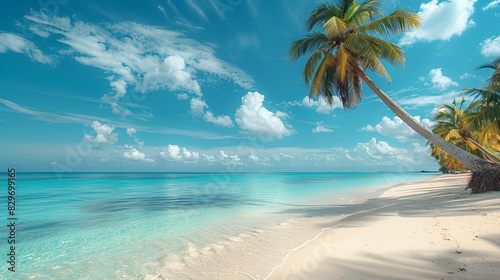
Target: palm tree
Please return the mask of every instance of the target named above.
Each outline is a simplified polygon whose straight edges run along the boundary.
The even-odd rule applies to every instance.
[[[380,60],[385,60],[395,66],[404,65],[405,59],[403,50],[395,44],[385,41],[381,38],[399,34],[420,26],[420,20],[418,15],[410,13],[401,7],[386,17],[380,11],[380,3],[376,0],[368,0],[360,4],[353,0],[340,0],[335,3],[328,2],[319,4],[315,10],[311,11],[306,23],[309,33],[306,38],[294,41],[290,48],[290,60],[296,60],[308,53],[312,53],[306,62],[303,74],[306,83],[310,84],[310,98],[322,96],[332,105],[334,95],[340,99],[344,108],[348,109],[357,106],[363,99],[362,80],[366,83],[379,98],[405,123],[430,142],[454,157],[474,172],[492,169],[497,167],[492,162],[482,159],[464,150],[445,140],[417,121],[400,107],[388,96],[366,75],[366,71],[371,70],[390,81],[390,77]],[[316,28],[321,31],[312,31]]]
[[[438,124],[433,128],[432,132],[438,135],[444,139],[479,157],[488,159],[492,161],[500,164],[500,160],[483,146],[489,146],[488,142],[480,144],[474,140],[477,136],[477,133],[468,129],[469,125],[467,121],[468,117],[474,112],[478,102],[471,103],[470,105],[463,109],[464,105],[464,99],[463,97],[458,107],[455,98],[451,104],[445,104],[438,108],[438,110],[433,121]],[[463,171],[468,169],[466,167],[453,157],[446,153],[438,147],[430,143],[432,154],[435,158],[439,160],[440,165],[444,167],[448,170],[457,171]]]
[[[487,83],[487,87],[491,90],[497,89],[497,91],[500,87],[500,57],[498,57],[498,58],[488,63],[482,65],[477,69],[491,69],[495,70],[490,79],[488,79]]]
[[[438,108],[438,111],[433,121],[438,124],[433,128],[432,132],[438,135],[444,139],[469,152],[473,151],[463,138],[460,132],[465,125],[464,118],[464,110],[462,110],[464,99],[464,97],[458,107],[455,98],[452,104],[445,104]],[[435,145],[428,143],[431,146],[432,156],[439,160],[439,164],[448,170],[455,171],[463,171],[468,170],[467,167]]]
[[[495,60],[479,67],[479,69],[489,68],[495,70],[483,89],[471,88],[473,89],[465,89],[466,94],[475,95],[476,110],[467,117],[467,120],[470,124],[471,129],[478,131],[478,141],[482,143],[488,143],[499,152],[500,150],[500,57]]]

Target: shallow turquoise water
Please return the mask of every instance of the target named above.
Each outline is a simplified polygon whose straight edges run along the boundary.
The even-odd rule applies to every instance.
[[[117,269],[121,274],[140,275],[148,270],[147,264],[161,258],[167,254],[182,254],[189,244],[202,247],[252,229],[265,227],[294,216],[285,210],[295,206],[341,196],[346,192],[383,184],[390,184],[421,180],[433,175],[425,173],[329,173],[239,174],[176,173],[72,173],[60,178],[51,173],[17,173],[17,240],[16,244],[17,256],[16,273],[1,271],[0,279],[26,279],[31,276],[38,276],[34,279],[114,279]],[[8,236],[7,227],[1,227],[0,236]],[[3,237],[2,252],[7,252],[7,242]],[[2,194],[2,201],[6,201],[6,196]]]

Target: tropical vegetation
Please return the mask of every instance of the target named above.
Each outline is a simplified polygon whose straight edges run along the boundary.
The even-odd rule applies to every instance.
[[[432,131],[444,139],[477,156],[500,164],[500,160],[495,154],[498,150],[497,141],[491,142],[492,137],[478,137],[481,135],[485,135],[484,131],[477,131],[470,121],[473,118],[475,118],[483,112],[482,100],[475,101],[465,108],[464,103],[464,96],[458,106],[455,98],[451,104],[445,104],[438,108],[434,118],[436,125]],[[443,173],[468,171],[467,167],[435,145],[430,143],[432,154],[438,160],[442,168],[440,169]]]
[[[386,16],[380,11],[381,3],[376,0],[369,0],[359,3],[353,0],[341,0],[334,2],[323,2],[311,11],[306,22],[308,33],[306,37],[295,41],[291,44],[289,55],[292,61],[309,54],[303,73],[303,78],[310,86],[309,97],[323,97],[332,105],[334,101],[334,96],[338,98],[345,109],[354,108],[363,100],[362,80],[366,83],[375,94],[405,123],[435,146],[452,156],[480,177],[493,170],[498,173],[500,179],[500,172],[496,164],[490,161],[472,154],[437,135],[412,117],[398,105],[388,96],[367,76],[366,72],[373,71],[390,82],[390,77],[382,62],[384,60],[395,66],[403,66],[405,62],[405,56],[403,51],[400,47],[385,40],[386,37],[394,36],[419,27],[421,22],[419,16],[401,8]]]
[[[458,109],[454,100],[452,104],[446,104],[440,107],[436,115],[434,120],[437,124],[433,131],[435,133],[465,150],[475,154],[479,157],[489,160],[500,165],[500,57],[479,67],[479,69],[494,69],[492,74],[482,89],[474,88],[464,90],[465,94],[474,96],[474,101],[462,111],[461,109],[464,102],[464,97]],[[442,172],[455,172],[469,170],[454,158],[434,145],[430,144],[432,149],[432,155],[439,160]],[[500,180],[498,174],[490,174],[489,178],[477,178],[473,175],[469,183],[469,188],[474,192],[480,192],[483,190],[499,190],[498,183]],[[475,179],[481,181],[475,190],[473,187]],[[493,184],[488,182],[493,180]]]

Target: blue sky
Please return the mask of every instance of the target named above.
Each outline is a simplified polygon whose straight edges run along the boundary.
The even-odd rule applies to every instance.
[[[332,108],[322,100],[307,100],[308,89],[301,78],[304,60],[291,63],[287,58],[289,43],[306,35],[304,24],[308,12],[316,5],[316,1],[193,0],[135,1],[83,1],[56,0],[52,1],[5,1],[0,12],[0,99],[1,163],[4,168],[15,167],[22,171],[241,171],[391,171],[438,170],[424,141],[404,124],[365,86],[365,100],[357,109],[346,111],[336,104]],[[477,66],[500,55],[500,1],[455,0],[451,1],[386,1],[383,7],[384,15],[403,5],[423,18],[423,29],[390,39],[404,48],[407,58],[405,69],[388,67],[391,84],[369,72],[376,83],[398,103],[425,125],[432,126],[432,114],[437,106],[461,96],[461,88],[481,87],[490,73],[485,70],[474,70]]]

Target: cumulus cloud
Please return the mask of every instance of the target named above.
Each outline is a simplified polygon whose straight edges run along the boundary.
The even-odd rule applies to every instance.
[[[444,90],[445,89],[451,86],[458,86],[458,83],[454,81],[450,78],[442,74],[442,68],[438,68],[436,69],[431,69],[428,75],[431,79],[431,81],[434,85],[435,86],[440,88]]]
[[[333,132],[333,130],[328,128],[325,128],[323,122],[318,122],[316,125],[318,126],[312,130],[313,133],[326,132]]]
[[[206,162],[213,162],[215,161],[215,157],[210,155],[204,154],[202,154],[202,159]]]
[[[136,91],[143,93],[160,90],[167,89],[177,94],[179,99],[187,99],[184,94],[188,93],[202,96],[202,91],[197,77],[198,73],[231,80],[236,84],[247,89],[253,87],[254,81],[244,72],[238,68],[216,57],[215,52],[211,45],[205,44],[185,37],[183,33],[131,22],[122,22],[111,24],[92,24],[73,18],[48,15],[42,12],[33,12],[27,18],[32,24],[26,28],[41,30],[46,37],[57,36],[57,41],[67,46],[61,53],[71,56],[79,63],[101,69],[109,73],[110,84],[114,91],[113,94],[106,95],[102,98],[111,102],[124,96],[128,88],[133,86]],[[116,106],[112,110],[117,113],[125,112]]]
[[[359,130],[362,131],[377,132],[384,136],[395,138],[400,142],[410,142],[418,140],[422,140],[424,139],[420,136],[412,129],[402,121],[399,117],[395,116],[392,120],[388,117],[384,116],[380,122],[374,126],[368,125]],[[420,116],[415,116],[414,119],[418,122],[429,128],[436,124],[428,119],[422,119],[420,122]]]
[[[233,156],[229,156],[229,161],[224,162],[221,164],[226,165],[243,165],[243,162],[242,164],[241,160],[238,155],[231,155]]]
[[[292,155],[287,153],[279,152],[281,153],[276,153],[272,154],[272,158],[276,161],[289,160],[295,160],[295,156]]]
[[[132,136],[138,131],[134,128],[128,128],[127,127],[126,132],[129,136]]]
[[[229,156],[222,150],[220,150],[219,154],[219,158],[222,159],[228,158]]]
[[[244,130],[250,134],[256,136],[262,136],[268,138],[281,138],[290,135],[294,132],[292,127],[284,124],[282,120],[274,113],[270,111],[263,106],[264,96],[256,92],[248,92],[242,99],[242,104],[239,109],[237,109],[235,116],[236,121],[242,130]]]
[[[422,27],[407,33],[402,37],[399,43],[401,45],[410,45],[418,41],[448,40],[453,36],[459,36],[469,27],[475,25],[471,19],[474,12],[474,4],[477,0],[459,0],[443,1],[433,0],[429,2],[421,4],[418,14],[421,18],[422,22]]]
[[[338,159],[344,158],[359,165],[365,165],[369,166],[378,165],[402,165],[406,166],[411,165],[408,169],[413,170],[422,164],[426,164],[434,162],[430,156],[430,150],[425,146],[421,146],[417,143],[412,143],[406,148],[398,148],[390,146],[386,141],[377,141],[376,138],[371,138],[371,140],[366,143],[359,143],[352,149],[347,149],[339,148],[335,149],[338,155]]]
[[[223,115],[215,117],[211,111],[207,111],[203,117],[205,121],[213,123],[217,126],[230,127],[234,126],[233,125],[233,122],[229,116]]]
[[[285,106],[298,106],[313,109],[317,112],[321,114],[329,114],[333,111],[338,108],[343,108],[342,104],[339,98],[335,97],[333,97],[333,103],[331,106],[324,98],[320,96],[317,100],[310,98],[308,97],[310,96],[306,96],[301,100],[297,100],[285,102],[283,102],[284,107]]]
[[[191,112],[196,116],[202,116],[205,121],[213,123],[218,126],[228,127],[232,127],[233,126],[233,122],[229,116],[223,115],[215,117],[212,112],[208,110],[206,112],[205,109],[209,107],[208,106],[205,101],[200,98],[192,98],[190,102]]]
[[[164,147],[162,152],[160,152],[160,157],[166,160],[171,161],[196,162],[197,162],[199,158],[199,153],[192,151],[190,151],[183,147],[179,147],[178,145],[167,145],[169,146],[165,149]]]
[[[134,138],[135,142],[142,148],[143,144],[144,146],[144,141],[141,142],[139,138],[135,135],[137,132],[138,131],[134,128],[127,128],[126,131],[127,135],[129,135],[129,136]]]
[[[111,79],[112,80],[110,84],[113,89],[115,90],[115,94],[113,95],[104,95],[102,99],[105,101],[114,102],[115,102],[121,98],[126,94],[127,90],[126,91],[127,84],[125,80],[121,79],[116,80],[114,81]]]
[[[497,0],[490,2],[487,6],[483,7],[483,11],[485,11],[491,8],[494,8],[500,5],[500,0]]]
[[[181,94],[176,94],[177,99],[180,100],[185,100],[189,99],[189,95],[185,93],[179,93]]]
[[[125,145],[125,147],[131,149],[128,151],[123,153],[124,158],[129,159],[140,161],[153,162],[155,161],[152,159],[148,159],[144,153],[139,151],[131,146]]]
[[[95,130],[96,134],[97,135],[93,136],[86,134],[84,135],[83,140],[90,142],[101,143],[105,143],[114,144],[118,139],[118,134],[113,132],[116,126],[107,124],[102,124],[98,121],[93,121],[91,125],[91,127]]]
[[[259,159],[256,155],[252,154],[250,154],[249,157],[249,159],[255,162],[258,162],[259,160]]]
[[[205,101],[199,98],[192,98],[190,101],[191,112],[195,115],[199,116],[204,114],[205,108],[208,108],[208,106]]]
[[[50,56],[44,54],[33,42],[18,35],[13,34],[9,33],[0,33],[0,53],[5,53],[8,51],[12,51],[17,53],[21,53],[28,56],[32,59],[41,63],[50,65],[54,63],[54,58]]]
[[[336,97],[333,98],[334,102],[331,106],[323,97],[319,97],[318,100],[311,99],[307,96],[302,99],[301,105],[305,107],[314,109],[317,112],[321,114],[329,114],[334,110],[338,108],[343,108],[341,101]]]
[[[405,170],[420,170],[422,165],[435,166],[435,160],[430,155],[428,147],[413,143],[406,146],[398,147],[393,147],[388,142],[382,141],[377,141],[374,137],[370,141],[354,144],[352,148],[342,148],[338,147],[326,148],[302,148],[298,147],[264,148],[247,147],[247,149],[240,147],[224,147],[224,150],[218,150],[198,151],[200,155],[198,161],[184,161],[182,147],[170,149],[170,153],[164,149],[161,157],[174,164],[179,164],[183,163],[190,164],[199,163],[211,165],[248,166],[250,168],[260,165],[266,166],[285,167],[304,167],[325,168],[328,166],[372,166],[376,169],[379,166],[387,166],[408,168]]]
[[[480,43],[481,49],[481,54],[486,57],[495,57],[500,56],[500,36],[493,38],[496,36],[493,36],[489,38]]]

